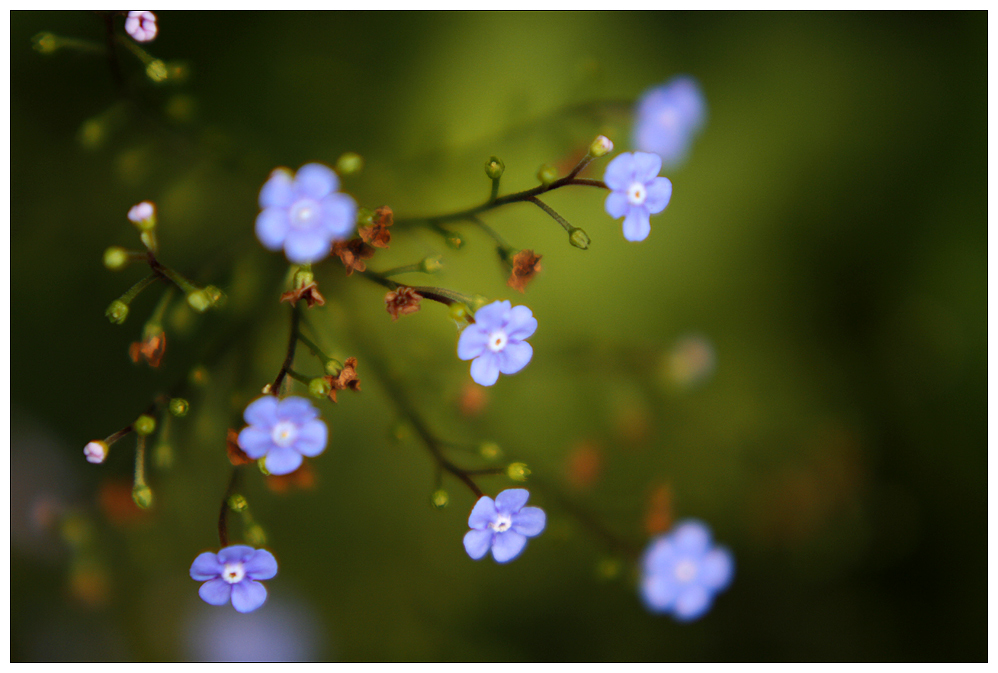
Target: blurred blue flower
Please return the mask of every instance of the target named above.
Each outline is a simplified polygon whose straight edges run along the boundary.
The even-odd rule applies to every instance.
[[[267,590],[258,580],[272,579],[277,573],[278,567],[274,556],[268,551],[243,545],[235,545],[223,548],[218,553],[204,552],[195,559],[190,569],[191,578],[198,581],[204,581],[199,590],[200,597],[207,603],[213,605],[224,605],[230,601],[237,611],[243,613],[251,612],[263,605],[267,597]]]
[[[611,191],[605,202],[605,210],[613,219],[624,217],[623,228],[624,238],[629,241],[643,241],[650,232],[650,215],[663,211],[668,204],[672,193],[672,182],[667,178],[658,176],[662,162],[658,155],[644,152],[621,153],[608,164],[604,176],[604,181]]]
[[[332,169],[317,163],[310,163],[302,166],[294,176],[287,168],[275,169],[260,191],[259,204],[263,211],[257,216],[255,228],[257,237],[267,249],[276,251],[283,248],[289,261],[299,264],[316,262],[328,256],[333,241],[347,238],[356,224],[356,204],[350,196],[337,192],[340,180]]]
[[[499,493],[495,500],[487,496],[482,496],[476,503],[469,517],[468,523],[471,529],[464,537],[464,546],[469,556],[475,560],[481,559],[491,549],[495,561],[501,563],[510,561],[520,554],[527,542],[527,538],[539,535],[544,529],[546,522],[546,515],[542,509],[535,507],[524,507],[529,497],[529,492],[525,489],[508,489]]]
[[[687,520],[678,524],[673,530],[652,540],[645,552],[642,562],[640,591],[647,606],[651,612],[671,614],[678,621],[692,621],[704,615],[710,608],[715,595],[726,588],[732,580],[734,569],[733,555],[725,547],[712,547],[710,530],[704,523],[694,520]]]
[[[257,459],[266,456],[265,465],[268,472],[275,475],[288,474],[298,469],[302,462],[303,456],[314,457],[322,453],[326,447],[328,430],[326,424],[319,418],[319,411],[305,398],[290,396],[280,400],[267,394],[250,403],[244,411],[244,419],[249,425],[240,432],[238,438],[239,445],[250,458]]]
[[[510,301],[496,301],[479,309],[475,314],[475,322],[464,329],[458,343],[458,357],[463,360],[473,359],[470,371],[473,380],[483,386],[490,386],[496,383],[500,372],[507,375],[515,374],[526,366],[532,358],[532,346],[524,341],[536,331],[537,321],[528,307],[520,306],[512,307]]]
[[[706,101],[698,82],[690,76],[678,76],[664,84],[647,90],[638,101],[633,130],[633,146],[640,151],[651,152],[660,156],[667,167],[677,166],[685,160],[690,146],[705,124],[707,113]]]

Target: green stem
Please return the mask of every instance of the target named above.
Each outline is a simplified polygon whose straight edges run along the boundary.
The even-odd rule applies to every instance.
[[[311,381],[308,377],[292,369],[288,369],[286,373],[289,377],[302,383],[307,385]]]
[[[330,359],[316,344],[306,337],[299,331],[297,337],[302,343],[306,345],[313,354],[325,364]]]
[[[570,235],[575,228],[549,206],[535,197],[529,197],[527,200],[541,208],[557,222],[558,222]]]
[[[146,444],[144,435],[139,434],[137,437],[137,442],[136,459],[134,473],[134,483],[135,487],[146,486],[145,475],[145,454]]]
[[[117,300],[127,305],[140,293],[157,279],[157,273],[152,273],[136,283]]]
[[[423,270],[423,263],[418,263],[397,267],[386,271],[380,272],[381,276],[386,278],[391,276],[405,274],[403,273],[422,272]]]
[[[297,343],[300,335],[299,328],[300,313],[296,304],[291,307],[291,323],[289,341],[285,359],[279,372],[271,386],[271,394],[279,397],[279,390],[285,376],[289,371],[293,362]]]

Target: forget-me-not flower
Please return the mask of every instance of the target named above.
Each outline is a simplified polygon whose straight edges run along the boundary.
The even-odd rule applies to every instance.
[[[734,564],[732,554],[726,548],[712,545],[710,530],[704,523],[694,520],[688,520],[678,524],[671,532],[653,539],[643,556],[640,592],[647,606],[652,612],[670,614],[679,621],[689,621],[699,618],[710,609],[714,596],[729,585],[733,576]]]
[[[458,343],[458,357],[463,360],[473,359],[470,371],[473,381],[484,386],[490,386],[496,383],[500,372],[507,375],[514,374],[524,368],[532,358],[532,346],[524,340],[535,334],[537,322],[528,306],[513,307],[509,301],[496,301],[479,309],[474,316],[475,322],[464,329]]]
[[[544,529],[546,522],[546,515],[542,509],[535,507],[524,507],[530,495],[526,489],[508,489],[499,493],[494,500],[487,496],[482,496],[476,503],[469,517],[468,524],[472,529],[464,536],[464,546],[469,556],[476,561],[487,555],[490,548],[495,562],[504,563],[510,561],[520,554],[527,542],[527,538],[540,534]]]
[[[260,191],[259,204],[262,209],[256,220],[255,229],[257,237],[266,248],[274,251],[283,249],[288,260],[299,265],[320,261],[329,254],[333,241],[346,239],[356,224],[356,203],[351,197],[338,191],[339,180],[333,169],[318,163],[304,164],[294,175],[286,168],[275,169]]]
[[[290,396],[280,400],[267,394],[250,403],[244,411],[244,419],[249,425],[240,432],[238,438],[239,447],[253,460],[266,457],[265,466],[268,472],[275,475],[289,474],[299,468],[304,456],[315,457],[323,452],[327,443],[327,426],[319,417],[319,411],[305,398]]]
[[[683,162],[693,141],[705,124],[707,112],[706,100],[698,83],[694,78],[685,75],[676,77],[664,84],[647,90],[638,101],[633,130],[633,146],[639,150],[658,154],[666,166],[676,166]]]
[[[613,219],[624,217],[623,228],[624,238],[629,241],[643,241],[650,232],[650,215],[663,211],[668,204],[672,193],[672,182],[667,178],[658,176],[662,163],[661,159],[658,155],[644,152],[621,153],[608,164],[604,176],[604,181],[611,191],[605,202],[605,210]]]
[[[139,42],[145,42],[153,40],[156,36],[158,31],[155,14],[149,11],[129,11],[124,25],[126,33]]]
[[[263,549],[256,549],[243,545],[236,545],[223,548],[218,553],[204,552],[195,559],[190,569],[191,579],[204,582],[199,589],[199,596],[208,604],[219,606],[230,602],[237,611],[243,613],[251,612],[263,605],[267,597],[267,590],[259,581],[273,578],[277,574],[278,568],[276,560],[270,552]]]

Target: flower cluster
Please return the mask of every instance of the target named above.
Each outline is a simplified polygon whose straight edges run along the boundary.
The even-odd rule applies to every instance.
[[[670,614],[679,621],[692,621],[702,616],[710,609],[714,596],[730,584],[734,570],[733,556],[726,548],[712,545],[710,529],[704,524],[693,519],[678,524],[670,533],[659,536],[651,541],[642,560],[640,592],[649,610],[655,613]]]
[[[650,215],[663,211],[670,201],[673,183],[666,177],[657,177],[663,163],[659,155],[643,152],[622,153],[608,164],[603,179],[612,192],[607,196],[604,206],[607,213],[614,218],[624,217],[623,233],[625,240],[637,242],[645,240],[650,232]]]
[[[267,589],[258,581],[270,579],[277,575],[278,568],[276,560],[270,552],[263,549],[256,549],[243,545],[236,545],[223,548],[217,553],[205,552],[196,557],[189,571],[192,579],[204,582],[199,589],[199,596],[208,604],[218,606],[231,602],[233,606],[238,612],[245,613],[251,612],[263,605],[267,597]]]
[[[328,431],[325,423],[318,418],[320,412],[305,398],[290,396],[280,400],[270,394],[257,399],[248,405],[244,412],[244,419],[249,425],[238,434],[238,446],[253,460],[265,458],[265,467],[270,474],[281,475],[291,473],[300,467],[304,456],[314,457],[322,453],[326,447]]]
[[[471,529],[464,537],[464,545],[467,553],[473,560],[479,560],[491,550],[494,560],[499,563],[505,563],[517,557],[526,546],[527,538],[537,536],[544,530],[546,523],[546,515],[542,509],[535,507],[524,507],[530,495],[526,489],[508,489],[499,493],[494,500],[487,496],[482,496],[476,503],[469,517],[468,524]]]
[[[138,42],[145,42],[153,40],[156,36],[158,31],[157,27],[155,14],[149,11],[129,11],[125,23],[125,32]]]
[[[533,348],[525,340],[534,334],[537,328],[537,322],[530,309],[524,306],[512,307],[510,301],[497,301],[479,309],[475,314],[475,322],[464,329],[458,343],[458,357],[463,360],[473,360],[470,372],[473,380],[484,387],[496,384],[500,372],[507,375],[515,374],[525,367],[532,358]]]
[[[706,118],[707,108],[705,98],[696,80],[688,76],[678,76],[666,83],[645,92],[637,103],[635,124],[633,131],[633,146],[639,150],[658,154],[667,166],[680,165],[685,159],[693,140],[703,128]]]

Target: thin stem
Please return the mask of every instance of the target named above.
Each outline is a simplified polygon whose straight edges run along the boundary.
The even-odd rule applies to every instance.
[[[118,300],[127,305],[140,293],[157,279],[158,274],[152,273],[136,283],[130,288],[124,294],[120,296]]]
[[[285,376],[290,369],[293,362],[297,343],[300,335],[299,330],[299,326],[300,314],[296,304],[291,307],[291,323],[289,340],[285,359],[279,372],[272,385],[270,391],[273,395],[278,396],[280,386]]]
[[[380,272],[381,277],[389,277],[406,273],[419,272],[423,271],[423,265],[421,261],[420,263],[411,264]]]
[[[154,253],[151,251],[147,253],[147,260],[154,273],[166,278],[176,285],[187,295],[197,291],[199,288],[177,272],[158,261]]]
[[[162,296],[149,320],[147,322],[147,329],[149,325],[160,326],[162,322],[163,317],[175,290],[174,286],[169,286]]]
[[[230,476],[227,486],[223,494],[218,520],[218,531],[220,548],[224,548],[228,546],[229,539],[228,535],[227,518],[229,507],[228,500],[234,491],[238,480],[239,471],[237,467],[233,467]]]
[[[115,84],[120,93],[124,91],[125,84],[117,54],[115,47],[114,16],[114,12],[108,12],[104,14],[106,49],[110,71]]]
[[[575,228],[549,206],[536,197],[529,197],[527,200],[541,208],[557,222],[558,222],[570,235]]]
[[[492,180],[490,197],[489,198],[489,203],[496,201],[498,194],[499,186],[500,182],[500,178],[493,178]]]
[[[366,278],[394,291],[401,287],[410,287],[423,297],[449,306],[455,303],[465,303],[469,305],[473,299],[467,295],[445,288],[425,286],[407,286],[385,278],[383,274],[369,269],[359,273]]]
[[[307,385],[310,381],[310,378],[292,369],[288,369],[286,373],[289,377],[302,383]]]
[[[570,514],[582,524],[605,542],[609,547],[617,549],[630,558],[637,559],[641,553],[641,549],[633,543],[620,537],[608,529],[589,512],[564,496],[555,488],[547,482],[534,478],[533,482],[539,486],[546,494],[552,497],[558,502],[559,506]]]
[[[308,347],[311,352],[324,364],[330,359],[316,344],[306,337],[299,331],[297,335],[298,340]]]
[[[137,437],[137,443],[136,458],[134,472],[134,487],[146,486],[145,477],[145,467],[146,439],[144,435],[139,434]]]
[[[492,228],[479,218],[476,216],[469,216],[468,220],[474,223],[497,242],[501,249],[508,252],[512,250],[512,247]]]

